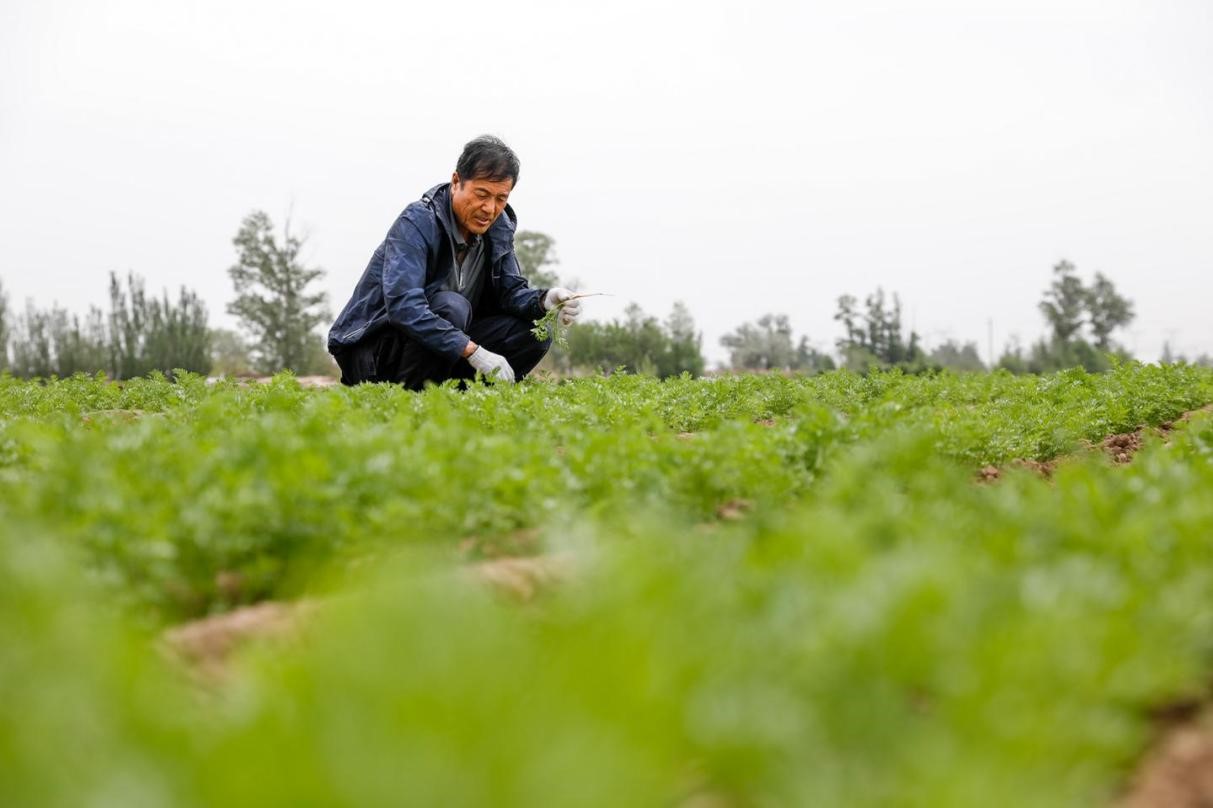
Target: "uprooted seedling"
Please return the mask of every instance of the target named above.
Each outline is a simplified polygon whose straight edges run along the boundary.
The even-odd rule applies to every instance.
[[[558,303],[545,313],[543,317],[535,321],[532,333],[538,341],[545,341],[550,338],[557,346],[564,347],[568,345],[564,330],[559,327],[559,314],[567,303],[584,298],[603,295],[607,293],[584,293],[575,295]]]

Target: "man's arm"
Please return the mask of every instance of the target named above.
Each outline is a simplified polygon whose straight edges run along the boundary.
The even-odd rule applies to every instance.
[[[500,310],[531,320],[537,320],[543,317],[545,312],[542,302],[547,289],[532,289],[520,270],[516,256],[512,250],[504,258],[497,288],[498,306]]]
[[[425,239],[415,223],[402,216],[394,224],[386,239],[382,282],[389,323],[398,328],[430,350],[454,360],[470,355],[475,349],[467,335],[430,309],[425,293],[426,269],[428,249]]]

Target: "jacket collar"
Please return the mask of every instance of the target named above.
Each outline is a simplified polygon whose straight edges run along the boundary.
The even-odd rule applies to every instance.
[[[512,250],[517,221],[517,216],[508,202],[501,216],[500,214],[484,235],[489,245],[490,260],[494,262]],[[450,182],[431,187],[422,197],[422,202],[432,210],[448,234],[458,233],[457,228],[451,218],[450,203]]]

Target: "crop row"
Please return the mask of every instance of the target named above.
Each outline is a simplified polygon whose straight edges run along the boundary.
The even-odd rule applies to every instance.
[[[462,539],[557,527],[575,516],[620,523],[639,513],[661,512],[680,525],[702,524],[739,501],[759,511],[779,509],[816,495],[817,482],[851,448],[914,434],[933,456],[969,469],[1019,458],[1047,459],[1112,433],[1167,421],[1213,399],[1213,373],[1202,369],[1129,364],[1103,376],[1074,371],[1043,377],[874,374],[866,378],[843,372],[808,378],[773,376],[706,380],[621,377],[462,391],[438,387],[420,395],[387,386],[307,391],[285,375],[266,385],[208,384],[198,377],[135,380],[119,386],[85,376],[44,385],[0,378],[0,478],[5,482],[4,523],[32,527],[84,550],[89,568],[123,597],[173,619],[305,590],[318,568],[404,545],[428,542],[452,549]]]
[[[328,805],[1093,805],[1113,800],[1151,736],[1150,710],[1205,694],[1213,662],[1213,415],[1199,413],[1120,466],[1093,452],[1061,464],[1050,481],[1013,470],[995,485],[974,484],[971,447],[939,412],[1034,406],[1031,401],[977,401],[966,380],[887,380],[885,391],[846,414],[797,396],[803,383],[764,382],[790,396],[776,407],[720,419],[685,438],[641,402],[665,388],[588,383],[563,389],[397,397],[378,390],[305,394],[282,380],[271,389],[202,395],[186,412],[122,421],[39,420],[40,429],[9,433],[25,449],[10,469],[24,490],[0,542],[0,804]],[[375,565],[347,570],[338,597],[320,595],[303,643],[267,647],[238,663],[228,684],[199,698],[106,601],[112,588],[81,579],[73,542],[118,553],[122,509],[150,514],[124,522],[129,543],[163,541],[166,568],[186,570],[173,548],[213,552],[199,514],[210,513],[246,543],[258,536],[251,506],[280,543],[282,557],[336,543],[368,552],[366,524],[385,531]],[[502,601],[459,573],[445,538],[487,526],[408,503],[418,490],[437,496],[507,460],[527,472],[479,488],[505,525],[540,524],[547,550],[572,560],[571,578],[525,607]],[[1104,379],[1039,380],[1063,398],[1058,417],[1074,445],[1112,397]],[[1140,407],[1168,420],[1198,392],[1167,387],[1166,406],[1148,399],[1155,369],[1126,374],[1116,407]],[[69,471],[46,440],[68,441],[90,470],[63,483],[60,513],[38,515],[50,478]],[[745,494],[756,499],[745,520],[702,523],[717,498]],[[617,396],[623,427],[611,433],[586,425]],[[360,509],[317,498],[323,481],[345,495],[364,485]],[[548,415],[539,426],[486,403],[496,399]],[[749,423],[752,413],[776,418],[775,427]],[[110,485],[112,501],[87,486]],[[396,504],[369,507],[393,491]],[[291,523],[287,503],[306,509]]]

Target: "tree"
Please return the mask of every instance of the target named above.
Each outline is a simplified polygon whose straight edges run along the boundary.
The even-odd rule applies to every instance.
[[[1092,334],[1095,340],[1095,346],[1102,351],[1112,350],[1110,335],[1115,329],[1128,325],[1135,316],[1131,301],[1119,294],[1110,280],[1101,273],[1097,272],[1092,286],[1086,290],[1085,302]]]
[[[130,272],[125,289],[114,272],[110,275],[110,311],[107,318],[107,326],[94,329],[107,347],[108,370],[113,378],[128,379],[145,375],[153,370],[170,373],[177,368],[205,374],[210,370],[210,334],[207,324],[208,315],[205,305],[197,294],[184,287],[180,288],[177,303],[172,303],[165,289],[160,299],[146,295],[144,280]],[[95,316],[101,318],[99,309]]]
[[[1005,346],[1003,352],[995,366],[999,369],[1003,369],[1015,374],[1028,374],[1028,362],[1024,354],[1022,346],[1018,337],[1013,335],[1011,342]]]
[[[49,377],[57,372],[50,330],[50,315],[37,309],[32,300],[27,299],[25,312],[16,320],[13,337],[12,368],[14,375],[28,378],[39,377]]]
[[[1049,373],[1076,367],[1081,367],[1091,373],[1104,372],[1110,368],[1110,362],[1106,355],[1098,351],[1092,344],[1082,339],[1074,339],[1062,344],[1052,337],[1039,339],[1025,352],[1018,343],[1006,347],[996,366],[1014,373]]]
[[[6,371],[9,367],[8,349],[10,324],[9,321],[8,302],[8,298],[1,282],[0,284],[0,372]]]
[[[12,370],[14,375],[26,377],[67,377],[77,372],[94,372],[105,367],[104,325],[99,310],[94,307],[83,326],[80,319],[56,304],[47,310],[37,309],[32,301],[27,301],[26,310],[16,321],[13,337],[13,355]]]
[[[304,267],[299,257],[304,241],[291,234],[289,220],[283,229],[281,244],[274,236],[274,228],[267,213],[257,210],[245,217],[232,243],[236,245],[238,260],[228,271],[236,290],[236,298],[226,308],[251,335],[253,359],[257,369],[267,374],[286,369],[305,374],[309,369],[308,360],[316,355],[314,343],[322,340],[312,329],[329,319],[325,292],[310,292],[307,286],[325,276],[323,269]]]
[[[210,335],[211,355],[211,372],[216,375],[233,377],[254,375],[252,359],[249,346],[242,336],[235,330],[218,328],[212,330]]]
[[[877,359],[888,366],[895,366],[902,363],[920,361],[922,357],[917,345],[919,336],[912,331],[907,342],[903,333],[902,316],[902,308],[899,296],[895,292],[892,297],[891,306],[886,309],[885,294],[879,286],[875,293],[868,296],[865,301],[866,312],[865,317],[870,349]]]
[[[722,337],[720,343],[730,351],[730,364],[734,369],[747,370],[791,370],[795,362],[795,351],[789,319],[786,314],[766,314],[753,323],[742,324],[733,332]]]
[[[76,315],[69,315],[67,311],[56,306],[51,309],[49,321],[50,340],[54,355],[54,373],[63,379],[78,372],[93,373],[107,368],[106,332],[103,312],[93,305],[83,321]]]
[[[899,296],[895,293],[889,303],[882,288],[865,297],[863,314],[857,310],[857,299],[851,295],[844,295],[838,298],[838,310],[833,319],[843,324],[846,334],[836,342],[846,368],[863,373],[880,368],[900,367],[911,372],[926,370],[926,358],[918,344],[919,338],[916,332],[905,335],[902,320],[902,308]]]
[[[795,369],[811,373],[817,373],[835,369],[836,365],[832,357],[812,347],[806,335],[802,336],[796,348],[794,364]]]
[[[688,308],[682,301],[676,301],[665,323],[665,327],[668,337],[668,346],[662,361],[662,370],[665,375],[676,375],[687,372],[696,377],[701,376],[705,368],[705,362],[701,351],[702,335],[695,330],[695,324]]]
[[[787,314],[766,314],[753,323],[742,324],[733,332],[722,337],[721,344],[730,349],[730,367],[735,370],[771,370],[800,371],[814,373],[834,368],[834,364],[831,358],[813,348],[806,337],[802,336],[798,343],[794,343],[792,328]]]
[[[537,231],[520,231],[515,234],[514,243],[514,250],[523,275],[534,288],[550,288],[561,285],[555,271],[544,270],[545,266],[553,266],[560,263],[554,254],[554,238]]]
[[[839,297],[837,301],[838,310],[833,319],[842,323],[845,331],[845,336],[837,341],[839,351],[845,353],[850,350],[856,348],[868,350],[867,336],[863,328],[859,325],[860,315],[857,309],[858,301],[853,295],[846,294]]]
[[[116,273],[110,272],[110,310],[108,321],[109,368],[115,378],[127,379],[142,375],[144,368],[144,350],[143,341],[146,333],[148,308],[143,281],[132,273],[128,274],[126,290],[121,284]]]
[[[210,369],[209,334],[206,324],[207,313],[200,297],[183,287],[175,304],[165,291],[162,298],[150,298],[145,294],[143,279],[130,273],[125,288],[114,273],[110,274],[110,309],[108,313],[93,305],[83,318],[55,304],[43,311],[27,300],[26,311],[16,319],[11,336],[13,374],[26,377],[67,377],[77,372],[94,373],[102,370],[115,379],[133,378],[157,370],[170,374],[177,368],[205,374]]]
[[[575,325],[567,333],[568,347],[557,353],[549,354],[556,369],[567,372],[579,369],[610,373],[621,368],[627,372],[655,375],[661,378],[687,373],[700,376],[704,369],[704,360],[700,351],[701,335],[695,331],[693,320],[684,304],[677,302],[664,324],[655,317],[648,315],[633,302],[626,308],[624,321],[614,320],[608,323],[588,322]]]
[[[952,340],[947,340],[930,352],[928,359],[930,363],[943,368],[966,372],[978,372],[987,370],[980,357],[977,344],[973,342],[968,342],[961,344]]]
[[[1054,277],[1039,306],[1051,331],[1049,338],[1034,343],[1026,364],[1030,372],[1039,373],[1080,366],[1091,372],[1102,372],[1110,367],[1108,352],[1122,352],[1111,341],[1112,331],[1130,322],[1134,316],[1131,302],[1119,294],[1110,280],[1100,273],[1096,273],[1094,283],[1087,288],[1077,275],[1073,264],[1063,260],[1054,267]],[[1082,327],[1089,324],[1094,345],[1082,337]]]
[[[1059,343],[1066,343],[1078,334],[1083,324],[1083,315],[1086,309],[1089,296],[1081,281],[1076,274],[1074,264],[1062,259],[1053,269],[1054,277],[1053,281],[1046,291],[1039,307],[1052,331],[1054,340]]]
[[[1184,361],[1182,356],[1177,358],[1174,354],[1169,341],[1164,341],[1162,352],[1159,361],[1160,364],[1172,364]]]
[[[145,342],[145,361],[149,369],[159,369],[165,372],[180,368],[198,373],[208,373],[211,367],[210,344],[210,330],[207,323],[207,310],[200,297],[192,291],[181,286],[175,306],[165,290],[161,299],[153,300],[149,308],[148,327]]]

